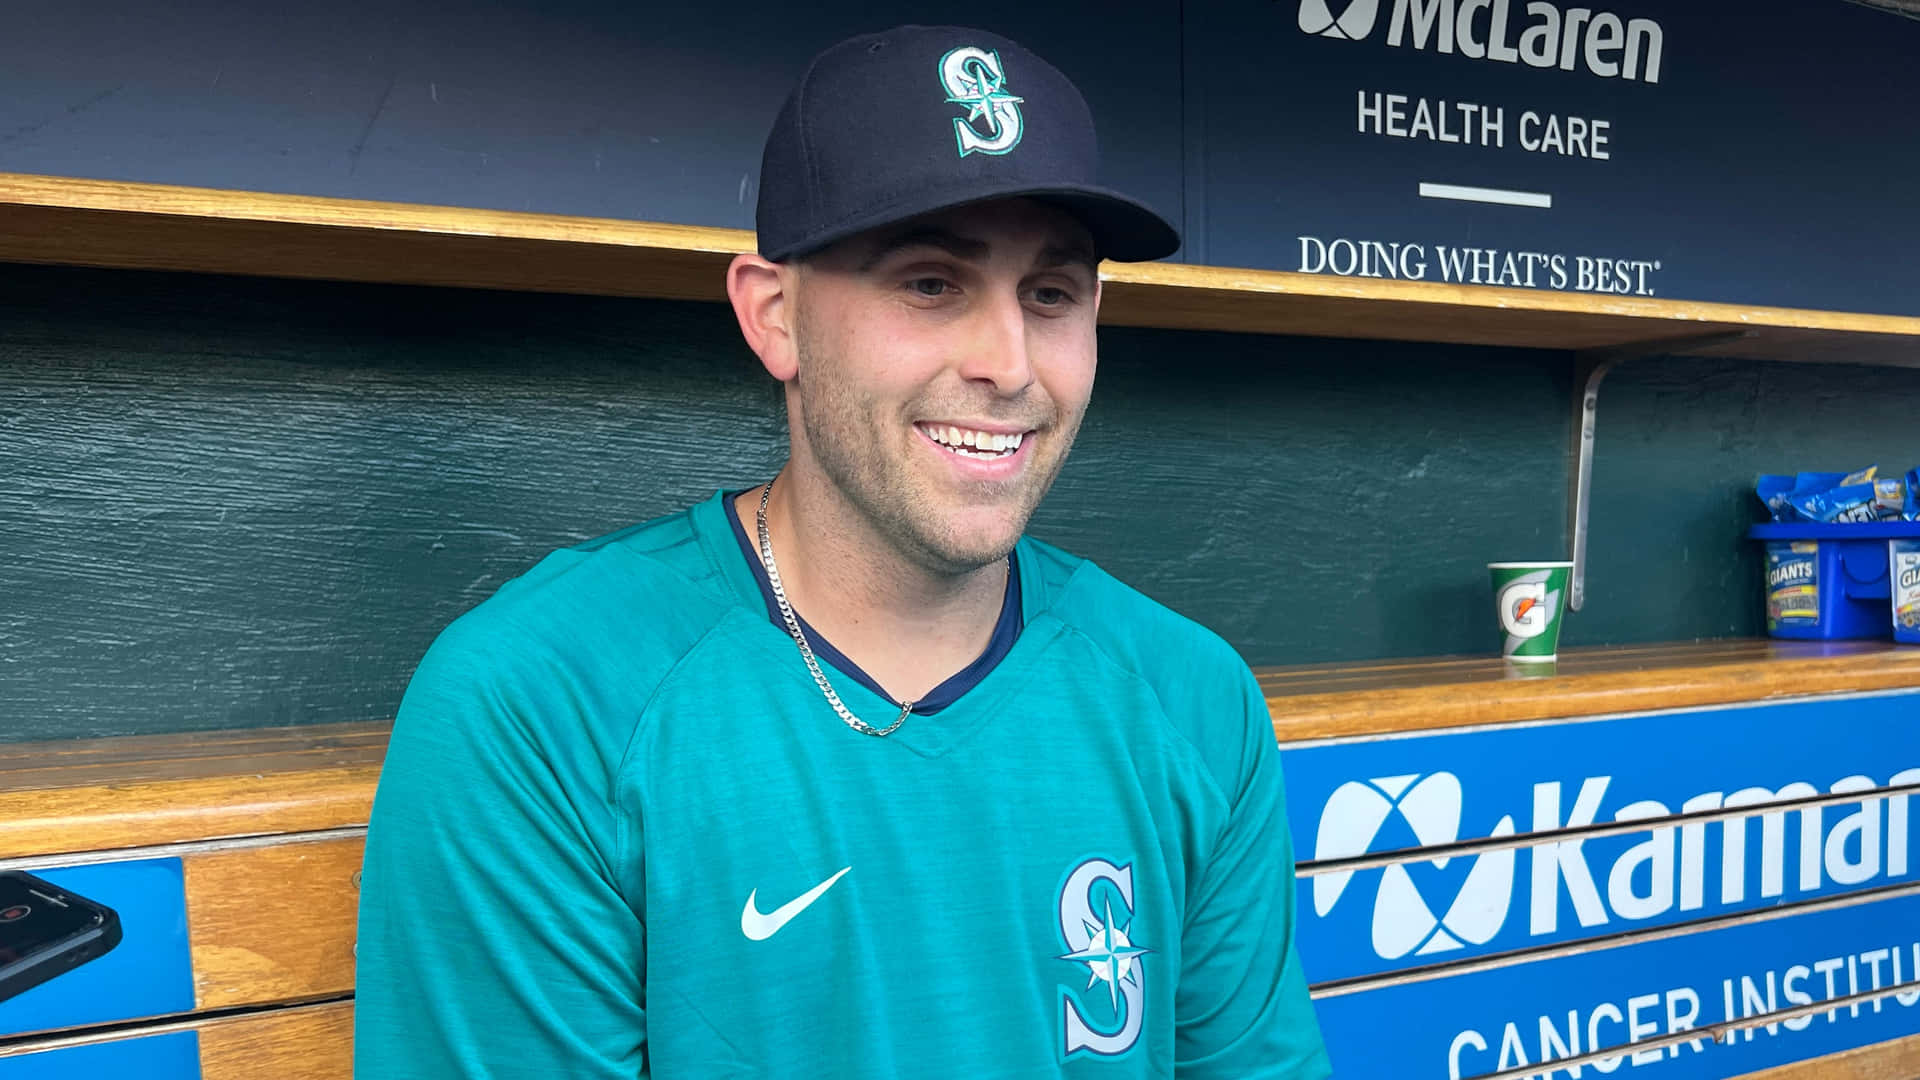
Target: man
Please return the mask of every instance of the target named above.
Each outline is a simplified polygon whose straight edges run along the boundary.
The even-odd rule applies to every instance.
[[[1094,382],[1098,258],[1157,259],[1178,246],[1174,230],[1142,205],[1094,185],[1094,134],[1087,106],[1065,77],[1011,41],[977,30],[907,27],[842,43],[817,57],[777,119],[763,159],[757,252],[733,260],[726,286],[744,338],[786,393],[792,456],[774,479],[551,556],[445,631],[420,666],[402,704],[369,831],[360,930],[355,1062],[368,1080],[458,1077],[1321,1077],[1328,1069],[1293,941],[1294,882],[1277,749],[1258,686],[1227,644],[1076,558],[1021,534],[1072,445]]]

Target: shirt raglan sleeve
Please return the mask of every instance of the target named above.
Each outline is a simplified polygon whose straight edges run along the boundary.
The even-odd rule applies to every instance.
[[[1191,884],[1182,940],[1182,966],[1175,1001],[1176,1076],[1183,1080],[1316,1080],[1332,1073],[1295,945],[1295,888],[1293,847],[1286,817],[1281,762],[1263,695],[1249,670],[1236,664],[1241,685],[1236,711],[1242,738],[1238,775],[1226,790],[1231,814],[1197,880]]]
[[[430,649],[404,695],[378,787],[367,842],[360,899],[354,1044],[355,1076],[380,1080],[634,1078],[647,1076],[643,983],[645,941],[641,919],[622,893],[621,874],[636,874],[632,852],[623,867],[605,774],[583,766],[582,733],[564,723],[565,695],[529,667],[539,663],[456,624]]]

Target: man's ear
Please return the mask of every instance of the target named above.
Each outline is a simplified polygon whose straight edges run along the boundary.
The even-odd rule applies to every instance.
[[[792,266],[772,262],[753,252],[736,255],[729,266],[726,279],[728,296],[745,341],[773,377],[784,383],[791,381],[797,373],[797,346],[793,323],[795,308],[792,291],[797,283],[797,275]]]

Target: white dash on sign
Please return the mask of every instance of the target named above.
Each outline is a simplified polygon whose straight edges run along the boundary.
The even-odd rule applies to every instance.
[[[1542,193],[1423,182],[1418,184],[1418,193],[1421,197],[1547,208],[1552,207],[1552,196],[1548,193]]]

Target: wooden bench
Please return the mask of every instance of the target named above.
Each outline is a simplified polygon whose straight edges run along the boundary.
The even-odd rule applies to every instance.
[[[193,1009],[185,1014],[148,1017],[103,1029],[38,1033],[0,1045],[0,1057],[187,1030],[197,1031],[203,1080],[346,1080],[350,1075],[354,924],[365,827],[387,735],[386,726],[357,724],[0,745],[0,868],[15,869],[168,856],[181,858],[192,969]]]
[[[193,1010],[99,1028],[29,1033],[0,1042],[0,1058],[178,1031],[197,1031],[203,1080],[346,1080],[350,1077],[354,923],[364,831],[388,731],[384,724],[347,724],[0,745],[0,870],[176,855],[183,863],[194,997]],[[1261,670],[1277,735],[1288,741],[1766,699],[1782,696],[1920,686],[1920,652],[1875,645],[1802,646],[1740,641],[1569,652],[1550,678],[1518,679],[1498,660],[1447,658]],[[1753,1074],[1754,1080],[1898,1080],[1920,1076],[1920,1035]]]

